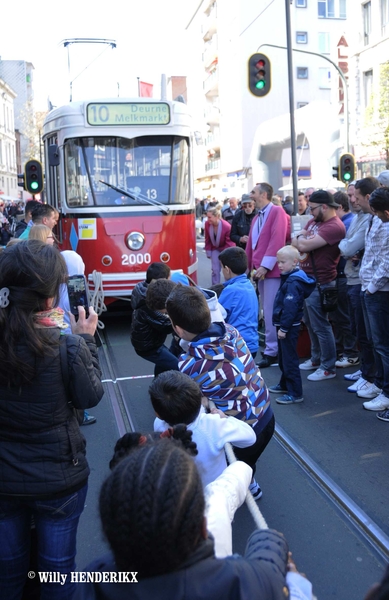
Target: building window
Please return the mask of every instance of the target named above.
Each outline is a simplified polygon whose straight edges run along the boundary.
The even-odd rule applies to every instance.
[[[297,78],[300,79],[308,79],[308,68],[306,67],[297,67]]]
[[[302,108],[307,105],[308,105],[308,102],[297,102],[297,109]]]
[[[307,44],[307,32],[296,31],[296,43],[303,44]]]
[[[326,67],[322,67],[324,68],[319,68],[319,88],[322,89],[331,89],[331,70]]]
[[[307,4],[307,0],[296,0],[296,7],[305,8],[306,8]]]
[[[330,54],[330,34],[327,32],[319,32],[318,35],[318,52],[321,54]]]
[[[389,29],[389,0],[381,0],[381,25],[382,35],[384,35],[388,33]]]
[[[335,18],[346,19],[346,0],[318,0],[318,18]]]
[[[363,76],[364,94],[364,102],[365,108],[368,106],[372,98],[373,88],[373,70],[369,70],[369,71],[364,72]]]
[[[364,41],[364,45],[368,45],[370,43],[371,25],[371,3],[370,1],[363,5],[363,23]]]

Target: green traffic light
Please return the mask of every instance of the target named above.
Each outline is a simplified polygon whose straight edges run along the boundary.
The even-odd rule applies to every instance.
[[[32,190],[37,190],[39,186],[38,183],[39,182],[31,182],[30,186]]]
[[[261,80],[257,82],[255,86],[258,89],[263,89],[265,87],[266,83],[264,80]]]
[[[343,177],[346,181],[347,180],[351,179],[351,174],[349,173],[345,173]]]

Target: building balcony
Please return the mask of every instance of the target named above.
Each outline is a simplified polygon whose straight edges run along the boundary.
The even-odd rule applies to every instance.
[[[205,119],[208,125],[218,125],[220,122],[220,109],[215,106],[211,106],[205,110]]]
[[[205,13],[203,22],[202,27],[202,33],[204,41],[210,40],[217,30],[217,17],[216,2],[209,12]]]
[[[206,45],[204,49],[203,58],[203,64],[206,69],[210,67],[210,65],[216,61],[218,57],[218,42],[217,35],[214,35],[210,41]]]
[[[204,94],[208,95],[209,96],[218,96],[219,74],[217,67],[205,80],[203,84],[204,90]]]
[[[220,163],[220,158],[212,160],[211,160],[207,162],[205,166],[205,170],[209,176],[210,173],[211,174],[215,174],[220,172],[221,162]]]
[[[220,148],[220,137],[219,133],[211,133],[207,135],[206,140],[206,147],[207,149],[211,149]]]

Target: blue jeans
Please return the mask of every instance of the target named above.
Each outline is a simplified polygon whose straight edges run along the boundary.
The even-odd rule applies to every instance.
[[[67,575],[64,585],[57,583],[41,584],[41,600],[70,600],[74,594],[76,584],[70,582],[70,572],[75,570],[76,542],[76,537],[79,518],[84,508],[87,491],[87,484],[82,489],[69,495],[51,500],[30,500],[25,497],[21,498],[0,499],[0,597],[9,600],[20,600],[23,588],[29,569],[29,559],[31,524],[31,517],[34,518],[38,541],[38,567],[40,572],[49,572]]]
[[[375,360],[372,346],[367,337],[362,301],[361,294],[361,284],[347,286],[350,320],[352,331],[356,335],[360,350],[361,362],[361,368],[362,376],[366,381],[373,382],[374,380],[376,369],[375,364]]]
[[[311,358],[313,363],[320,364],[320,368],[326,371],[335,372],[336,350],[334,335],[329,319],[328,314],[322,310],[319,291],[317,286],[310,296],[305,300],[304,307],[304,320],[308,330],[311,342]],[[336,285],[336,281],[321,285],[323,290]]]
[[[358,357],[358,353],[356,335],[352,328],[348,298],[348,289],[346,277],[339,277],[337,280],[338,298],[338,305],[336,310],[330,314],[330,319],[333,325],[337,352],[338,356],[343,356],[349,358],[354,358]]]
[[[364,313],[367,336],[372,345],[376,364],[376,374],[374,382],[376,386],[383,390],[384,395],[389,398],[389,292],[383,291],[378,291],[373,294],[362,293],[362,298]]]
[[[303,394],[302,386],[301,373],[299,366],[299,359],[297,351],[297,345],[300,329],[298,326],[292,326],[284,339],[278,339],[278,361],[281,372],[281,376],[279,384],[282,388],[287,390],[287,393],[295,398],[301,398]]]
[[[151,353],[147,354],[140,354],[140,356],[146,360],[155,364],[154,375],[156,377],[160,374],[166,371],[171,370],[178,370],[178,359],[165,345],[161,345],[158,349]]]

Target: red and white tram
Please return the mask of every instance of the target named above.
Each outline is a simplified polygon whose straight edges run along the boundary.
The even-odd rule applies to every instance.
[[[180,102],[158,101],[147,98],[128,100],[127,99],[74,102],[51,111],[46,117],[43,129],[45,152],[47,202],[58,209],[60,215],[58,233],[61,249],[73,249],[81,255],[86,265],[86,273],[91,293],[98,286],[102,287],[106,304],[118,298],[129,298],[135,284],[144,279],[147,266],[153,262],[165,262],[174,271],[178,270],[196,279],[197,263],[192,170],[190,117],[186,105]]]

